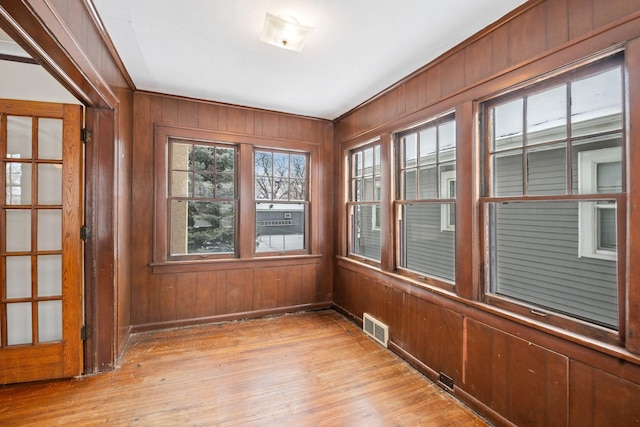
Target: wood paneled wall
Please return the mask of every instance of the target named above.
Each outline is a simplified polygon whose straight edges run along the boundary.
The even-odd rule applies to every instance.
[[[529,2],[368,102],[336,121],[336,142],[335,163],[344,169],[343,154],[349,149],[376,137],[388,138],[390,134],[455,108],[458,122],[458,142],[465,147],[458,154],[458,170],[471,184],[459,188],[457,207],[465,207],[464,221],[456,227],[456,288],[454,292],[425,285],[395,273],[382,262],[381,270],[346,258],[344,213],[345,189],[336,194],[336,250],[338,257],[334,279],[334,305],[358,323],[366,311],[390,326],[390,348],[437,382],[441,372],[454,380],[454,393],[499,425],[558,426],[634,425],[640,421],[640,358],[624,349],[572,338],[495,311],[477,301],[481,288],[479,236],[477,205],[476,149],[478,136],[474,126],[474,102],[493,95],[531,78],[616,47],[637,45],[640,38],[640,0],[548,0]],[[635,94],[631,96],[630,117],[637,117],[640,112]],[[638,69],[637,48],[626,58]],[[630,231],[629,244],[637,243],[636,229]],[[637,294],[633,294],[629,306],[637,306]],[[627,189],[630,199],[637,197],[635,191]],[[631,129],[631,144],[637,142]]]
[[[135,224],[132,239],[132,304],[131,323],[137,330],[261,315],[298,309],[329,306],[331,302],[333,231],[331,220],[333,197],[333,167],[331,163],[333,134],[331,122],[284,114],[148,93],[137,92],[134,97],[134,137],[133,196],[132,217]],[[218,134],[229,134],[234,142],[244,137],[261,138],[265,147],[274,139],[300,145],[301,149],[311,144],[319,147],[319,159],[314,159],[312,168],[318,168],[316,176],[323,177],[318,184],[319,191],[311,196],[312,212],[317,212],[311,223],[316,241],[311,244],[315,251],[309,256],[274,259],[254,259],[192,263],[187,266],[173,265],[153,266],[154,202],[154,172],[153,168],[154,124],[214,131]],[[240,194],[240,198],[253,196]]]

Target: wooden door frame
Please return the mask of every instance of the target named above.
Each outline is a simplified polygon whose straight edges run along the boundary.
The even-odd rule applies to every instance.
[[[84,310],[89,332],[84,345],[84,373],[89,374],[115,368],[117,358],[117,303],[114,272],[114,259],[115,237],[114,233],[115,149],[115,118],[119,105],[118,98],[89,60],[86,54],[75,40],[72,32],[56,12],[49,0],[0,0],[0,25],[13,39],[86,107],[85,119],[87,128],[94,129],[90,144],[85,144],[85,223],[89,231],[89,238],[85,246],[85,257]]]

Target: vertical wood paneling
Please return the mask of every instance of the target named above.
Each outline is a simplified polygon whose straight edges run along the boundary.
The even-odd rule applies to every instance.
[[[511,65],[515,65],[529,58],[531,58],[545,51],[547,47],[545,26],[546,12],[546,4],[542,3],[537,6],[529,10],[509,23],[509,56]]]
[[[442,94],[450,94],[463,88],[465,83],[465,58],[464,51],[460,51],[443,61],[442,66],[442,74],[447,77],[441,79]]]
[[[546,20],[545,18],[546,27],[547,49],[550,49],[568,41],[569,37],[568,16],[568,9],[567,0],[547,0],[545,4],[546,6]]]
[[[194,315],[194,307],[196,307],[196,311],[197,313],[198,295],[198,280],[197,282],[198,274],[196,273],[180,274],[176,279],[175,283],[176,291],[176,300],[175,304],[176,310],[175,317],[180,319]]]
[[[493,71],[492,62],[487,60],[487,58],[491,58],[493,54],[493,34],[490,33],[480,39],[475,43],[469,46],[465,50],[465,84],[470,85],[483,79],[491,75]]]
[[[217,301],[216,297],[217,281],[218,276],[216,272],[198,272],[196,278],[196,289],[195,318],[202,318],[217,315]],[[191,314],[184,313],[182,317],[183,319]]]
[[[598,28],[632,13],[637,12],[640,8],[640,1],[636,0],[628,1],[630,0],[593,0],[593,24],[594,28]]]
[[[587,33],[593,29],[593,9],[592,0],[568,0],[568,9],[571,11],[568,17],[569,19],[569,38],[571,39],[576,38]]]
[[[211,130],[215,130],[218,126],[218,108],[216,105],[205,103],[198,103],[198,127],[202,129]]]
[[[468,319],[468,360],[473,362],[468,365],[466,376],[466,384],[478,399],[517,425],[566,426],[568,418],[566,411],[568,400],[568,358],[475,321]]]
[[[198,115],[199,113],[198,104],[184,100],[179,100],[177,104],[177,123],[184,127],[197,127],[199,123]]]
[[[629,426],[640,424],[640,385],[628,381],[587,365],[578,362],[572,361],[570,365],[569,426],[590,427],[614,425]]]

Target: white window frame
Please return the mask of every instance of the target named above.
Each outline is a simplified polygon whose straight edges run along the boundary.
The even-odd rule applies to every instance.
[[[440,199],[454,199],[449,191],[451,182],[456,182],[456,170],[441,171],[440,178]],[[452,224],[450,220],[451,209],[452,203],[443,203],[441,206],[441,231],[455,231],[455,220]]]
[[[617,258],[617,251],[607,250],[598,248],[598,211],[601,209],[617,209],[615,204],[611,203],[604,204],[595,201],[579,203],[579,257],[585,257],[615,261]],[[599,164],[606,163],[620,162],[622,157],[621,147],[611,147],[602,149],[578,152],[578,189],[580,194],[597,194],[597,167]]]

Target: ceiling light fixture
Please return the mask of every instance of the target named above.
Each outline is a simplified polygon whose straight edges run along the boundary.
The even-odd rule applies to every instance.
[[[306,26],[300,25],[295,18],[288,16],[276,16],[267,12],[263,30],[259,40],[288,50],[300,52],[304,45],[308,36],[310,35],[314,28]]]

